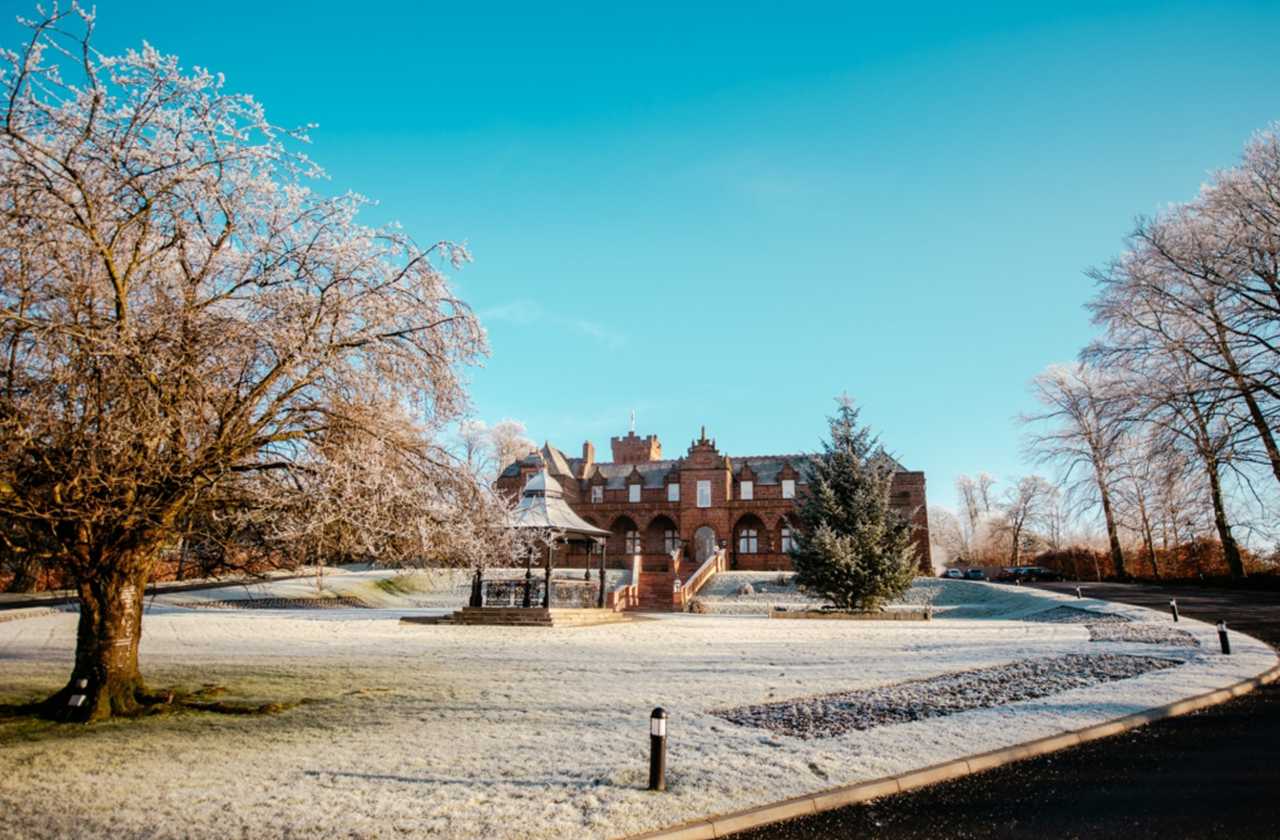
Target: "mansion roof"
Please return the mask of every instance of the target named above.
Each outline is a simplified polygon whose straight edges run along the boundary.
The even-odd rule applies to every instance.
[[[545,467],[550,476],[591,480],[597,475],[603,477],[607,489],[625,489],[632,474],[639,473],[644,488],[662,488],[666,483],[669,475],[680,468],[683,458],[656,460],[639,463],[593,462],[588,473],[584,475],[585,458],[568,456],[548,442],[543,447],[508,465],[500,474],[499,478],[519,478],[523,468],[533,467],[540,468]],[[807,483],[813,472],[815,455],[811,452],[794,454],[729,457],[730,469],[735,477],[740,476],[744,467],[748,467],[755,483],[759,485],[775,485],[781,483],[780,475],[788,465],[795,471],[797,480],[802,484]],[[906,472],[905,468],[889,455],[883,454],[891,463],[895,472]]]

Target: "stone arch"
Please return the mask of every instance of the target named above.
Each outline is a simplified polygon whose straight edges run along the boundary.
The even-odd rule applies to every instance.
[[[733,527],[732,536],[732,549],[735,555],[753,555],[768,552],[768,533],[762,520],[755,513],[747,513],[738,518]]]
[[[793,516],[787,514],[778,517],[775,524],[775,528],[777,536],[777,544],[776,548],[779,553],[787,554],[788,546],[786,543],[788,536],[793,537],[797,528],[797,524]]]
[[[644,547],[646,553],[669,553],[673,547],[679,547],[679,531],[678,526],[674,520],[665,514],[660,514],[653,517],[645,528],[644,537]],[[670,544],[674,538],[674,546]]]
[[[717,547],[717,535],[715,530],[710,524],[704,524],[695,530],[693,537],[693,544],[694,560],[699,566],[709,558],[715,551]]]
[[[626,515],[618,515],[609,527],[610,535],[607,541],[607,554],[630,555],[635,552],[629,550],[638,547],[634,544],[628,545],[629,534],[634,534],[633,541],[639,541],[640,530],[634,519]]]

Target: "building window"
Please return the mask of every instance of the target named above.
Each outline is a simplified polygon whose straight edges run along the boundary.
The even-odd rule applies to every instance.
[[[795,480],[791,479],[785,479],[781,481],[782,491],[782,498],[787,499],[793,499],[795,496]]]
[[[740,492],[739,496],[741,500],[753,500],[753,481],[742,481],[740,484]]]
[[[591,503],[603,503],[603,492],[604,488],[603,485],[593,485],[591,488]]]
[[[711,505],[711,484],[710,480],[699,480],[697,483],[697,507],[702,508],[709,508]]]
[[[641,501],[641,484],[629,484],[629,494],[628,498],[629,502],[636,503]]]
[[[627,530],[624,536],[624,544],[625,553],[630,555],[641,554],[642,550],[640,536],[639,532],[634,530]]]
[[[739,547],[738,549],[740,554],[753,554],[758,552],[758,533],[756,529],[752,528],[744,528],[739,533]]]
[[[667,500],[670,502],[678,502],[680,498],[680,485],[676,483],[667,484]]]
[[[794,547],[793,534],[791,527],[785,524],[781,529],[780,533],[781,537],[781,550],[788,553]]]
[[[677,531],[668,529],[664,533],[664,549],[668,554],[680,548],[680,540]]]

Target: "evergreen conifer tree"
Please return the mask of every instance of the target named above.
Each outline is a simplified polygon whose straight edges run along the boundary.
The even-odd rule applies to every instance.
[[[815,461],[808,492],[797,509],[799,524],[795,544],[790,553],[799,586],[826,596],[836,607],[844,609],[877,609],[889,600],[902,594],[911,584],[917,565],[910,523],[890,508],[890,487],[895,467],[869,429],[858,424],[859,411],[847,396],[840,398],[837,414],[829,419],[830,438]]]

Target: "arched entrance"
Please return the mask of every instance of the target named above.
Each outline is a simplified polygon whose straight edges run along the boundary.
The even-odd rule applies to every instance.
[[[733,553],[733,563],[734,567],[759,568],[759,559],[755,556],[768,550],[768,537],[765,532],[763,523],[755,514],[746,514],[740,518],[734,526],[732,535],[733,541],[731,549]]]
[[[613,523],[609,529],[611,533],[608,542],[608,554],[629,556],[643,553],[643,548],[640,533],[637,525],[630,517],[620,516]]]
[[[669,554],[680,546],[677,524],[666,515],[659,515],[652,520],[647,527],[645,534],[645,552],[652,554]]]
[[[694,543],[695,561],[699,566],[709,558],[716,551],[716,532],[709,526],[703,526],[694,531]]]

